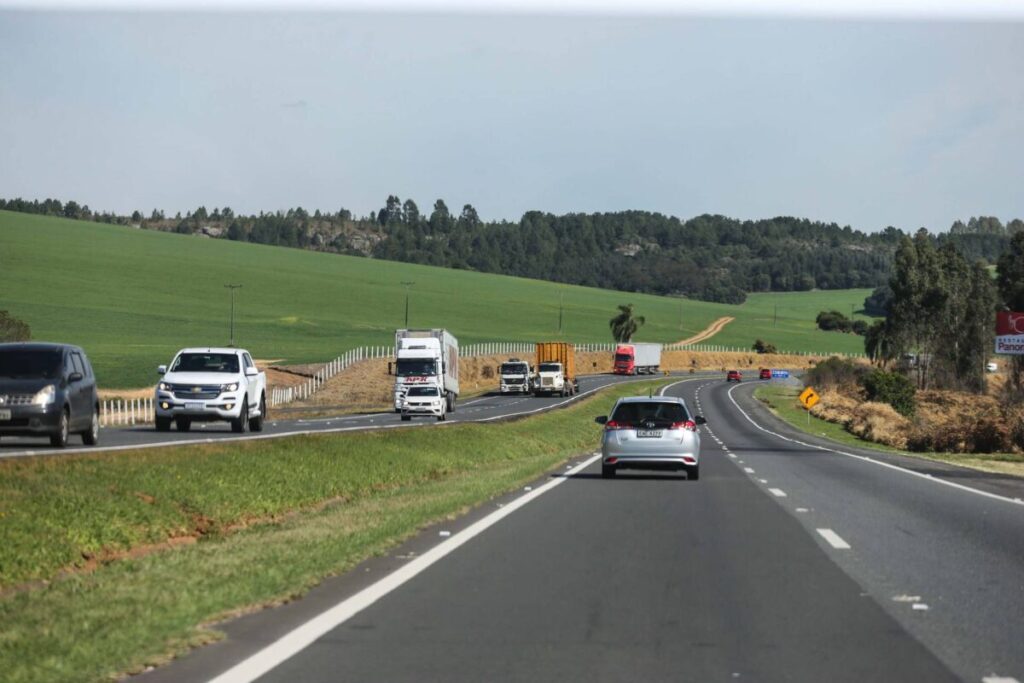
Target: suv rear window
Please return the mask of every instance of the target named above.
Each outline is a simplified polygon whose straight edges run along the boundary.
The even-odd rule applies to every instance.
[[[691,418],[683,404],[659,402],[629,402],[620,404],[616,409],[610,419],[618,424],[638,424],[642,422],[652,421],[659,425],[667,425],[686,421]]]

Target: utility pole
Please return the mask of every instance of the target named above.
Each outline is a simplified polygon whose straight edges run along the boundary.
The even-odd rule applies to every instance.
[[[239,284],[225,284],[224,287],[230,290],[231,309],[230,310],[230,337],[229,346],[234,348],[234,311],[235,307],[234,303],[235,299],[235,290],[242,288],[243,285]]]
[[[561,333],[563,326],[563,306],[564,292],[560,292],[559,316],[558,323],[558,332]]]
[[[408,328],[409,322],[409,288],[416,283],[412,281],[402,281],[400,284],[404,286],[406,291],[405,300],[405,328]]]
[[[777,311],[778,307],[775,303],[774,308],[773,327],[775,327],[777,323]]]

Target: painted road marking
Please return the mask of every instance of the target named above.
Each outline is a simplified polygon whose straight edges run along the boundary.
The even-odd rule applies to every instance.
[[[787,497],[786,493],[780,489],[776,488],[770,488],[769,490],[774,496],[779,497]]]
[[[741,385],[735,385],[729,390],[727,395],[734,406],[746,420],[759,430],[782,440],[817,450],[834,453],[900,472],[926,480],[989,498],[1017,505],[1024,505],[1024,501],[1019,498],[1011,498],[977,489],[944,479],[918,472],[869,457],[814,444],[787,437],[763,427],[753,420],[748,413],[739,406],[731,392]]]
[[[755,470],[749,467],[744,467],[744,471],[749,474],[754,474],[755,472]]]
[[[1004,677],[993,673],[993,674],[982,678],[982,683],[1019,683],[1018,680],[1012,677]]]
[[[213,679],[209,683],[248,683],[263,675],[310,645],[318,639],[385,596],[515,511],[557,486],[569,480],[570,476],[554,477],[530,492],[525,494],[447,539],[377,582],[316,616]],[[593,455],[567,474],[574,474],[581,471],[601,457]]]
[[[849,549],[852,547],[843,540],[840,536],[830,529],[824,528],[819,528],[815,530],[835,549]]]

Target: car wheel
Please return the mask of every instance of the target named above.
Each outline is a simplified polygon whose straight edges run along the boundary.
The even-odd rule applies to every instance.
[[[699,465],[693,466],[686,469],[687,477],[688,480],[699,480]]]
[[[244,399],[238,418],[231,420],[231,428],[233,433],[244,433],[248,427],[249,415],[249,411],[247,399]]]
[[[601,473],[603,478],[614,478],[616,474],[616,468],[613,464],[612,466],[606,465],[602,465],[602,469]]]
[[[265,395],[261,395],[260,404],[260,414],[257,416],[249,419],[249,429],[253,432],[262,432],[266,413],[266,408]]]
[[[50,436],[50,442],[52,446],[63,448],[67,446],[69,435],[70,415],[68,409],[65,408],[62,412],[59,421],[57,431]]]
[[[191,420],[188,418],[176,418],[175,421],[176,427],[179,432],[188,432],[191,427]]]
[[[442,414],[442,415],[437,416],[437,420],[440,421],[446,421],[446,414]]]
[[[407,415],[402,415],[401,418],[402,421],[409,421],[411,420],[411,416]]]
[[[97,407],[93,413],[92,419],[88,430],[82,433],[82,440],[85,445],[97,445],[99,440],[99,410]]]
[[[156,431],[161,432],[169,432],[171,425],[171,419],[167,418],[155,417],[154,419]]]

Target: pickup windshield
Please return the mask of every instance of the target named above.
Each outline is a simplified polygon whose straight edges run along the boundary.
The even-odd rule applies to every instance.
[[[561,372],[562,369],[560,364],[554,363],[541,363],[538,370],[540,372]]]
[[[210,353],[182,353],[175,361],[171,368],[171,372],[198,372],[221,373],[239,373],[239,363],[238,356],[234,354]]]
[[[62,366],[62,352],[58,350],[5,350],[0,352],[0,377],[54,379],[60,377]]]
[[[690,419],[686,409],[683,405],[676,403],[654,402],[632,402],[620,404],[610,419],[620,424],[636,425],[645,422],[653,422],[657,426],[667,426],[674,423],[683,422]]]
[[[396,375],[400,377],[417,376],[437,376],[436,363],[433,359],[406,359],[397,361]]]

